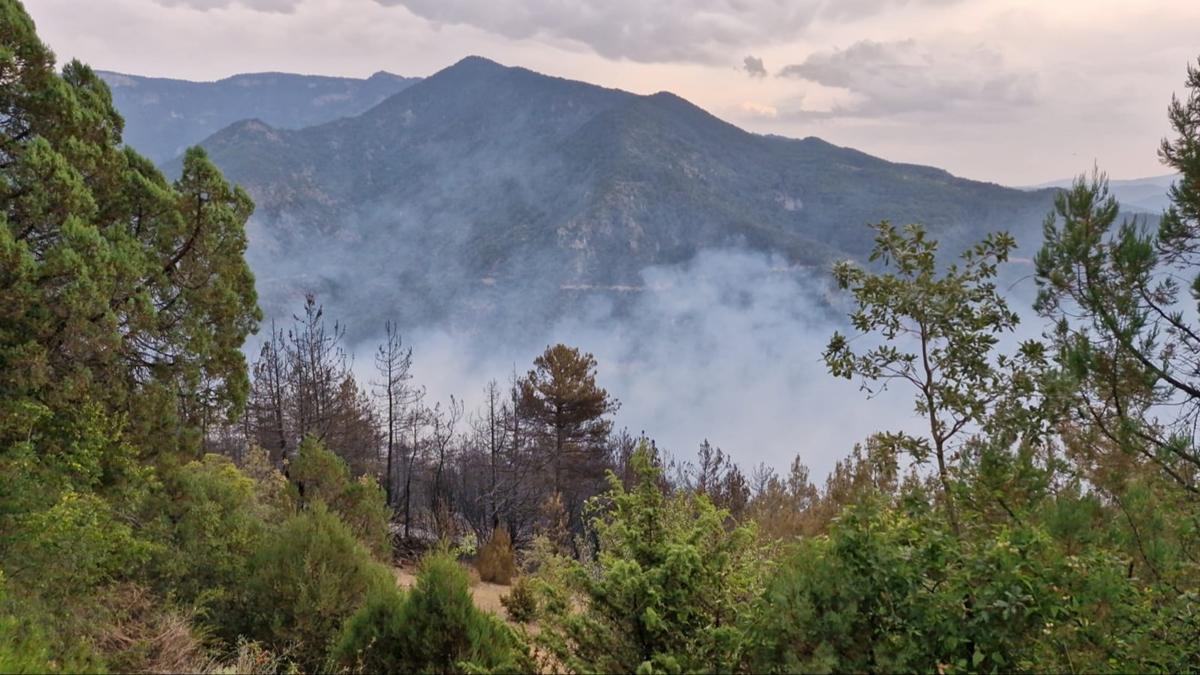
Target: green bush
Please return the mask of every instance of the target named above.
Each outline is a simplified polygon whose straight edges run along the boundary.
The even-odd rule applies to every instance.
[[[68,639],[59,633],[53,615],[26,604],[16,602],[6,592],[6,578],[0,569],[0,673],[30,673],[95,671],[101,668],[102,664],[99,658],[85,641]]]
[[[1160,670],[1170,661],[1170,653],[1139,650],[1162,640],[1150,636],[1161,613],[1139,595],[1151,593],[1128,578],[1126,564],[1103,551],[1069,555],[1035,526],[1011,526],[962,540],[951,534],[948,524],[929,513],[910,513],[868,502],[848,507],[827,535],[808,539],[780,567],[764,595],[753,624],[746,667],[753,672],[911,672],[1022,671],[1075,672]]]
[[[339,500],[332,506],[351,530],[378,559],[390,562],[392,546],[388,526],[390,511],[386,504],[386,495],[376,480],[368,476],[363,476],[349,484]]]
[[[511,619],[519,623],[527,623],[533,620],[536,614],[537,606],[536,596],[530,582],[525,577],[520,577],[512,586],[510,593],[501,597],[500,601]]]
[[[324,662],[327,649],[346,619],[360,607],[365,598],[390,590],[395,582],[386,568],[374,561],[341,520],[318,501],[307,509],[289,519],[265,538],[253,560],[246,605],[247,619],[246,633],[273,651],[288,654],[303,670],[318,670]]]
[[[308,436],[303,439],[288,469],[288,476],[296,488],[303,503],[322,501],[332,507],[351,484],[349,468],[345,461],[329,450],[316,437]]]
[[[356,481],[351,479],[349,468],[345,461],[327,449],[316,439],[310,436],[304,439],[299,448],[297,457],[290,468],[289,476],[296,487],[301,504],[310,504],[320,501],[339,514],[355,535],[381,560],[389,557],[391,545],[388,531],[389,513],[384,492],[375,480],[364,475]]]
[[[68,491],[61,494],[57,502],[47,510],[25,515],[21,523],[24,532],[5,553],[6,567],[20,583],[23,593],[40,595],[50,603],[91,595],[102,584],[137,569],[147,558],[151,549],[114,510],[111,504],[93,493]]]
[[[482,581],[505,585],[509,585],[516,574],[516,564],[510,535],[506,527],[500,526],[494,530],[490,539],[480,550],[476,563],[476,568]]]
[[[636,485],[627,491],[619,479],[610,474],[610,490],[591,505],[607,507],[592,523],[598,543],[598,560],[591,565],[563,559],[540,562],[537,577],[545,602],[541,603],[539,643],[565,667],[574,672],[694,671],[713,672],[730,670],[735,667],[742,644],[742,623],[748,604],[758,596],[764,558],[751,527],[728,527],[728,513],[714,507],[705,497],[686,494],[664,496],[660,484],[661,470],[654,465],[647,447],[641,446],[630,460],[637,477]],[[556,578],[567,588],[552,588]]]
[[[938,664],[934,638],[925,634],[943,610],[944,595],[925,591],[924,571],[951,566],[950,543],[943,532],[919,532],[911,521],[889,518],[878,520],[876,514],[860,514],[852,508],[834,525],[831,536],[805,538],[772,579],[757,610],[752,635],[751,670],[757,672],[800,672],[935,671]],[[929,578],[931,589],[938,583]]]
[[[184,602],[197,604],[204,608],[210,623],[222,637],[232,640],[237,637],[231,630],[236,621],[230,614],[239,602],[238,595],[244,587],[251,559],[262,542],[268,528],[257,500],[255,482],[244,474],[226,457],[209,454],[201,460],[188,463],[174,472],[168,480],[173,498],[165,502],[163,513],[170,525],[168,546],[163,548],[160,563],[163,585]]]
[[[407,639],[404,628],[405,616],[405,599],[398,587],[376,593],[367,598],[366,602],[345,624],[338,639],[330,653],[330,669],[360,672],[393,673],[406,671],[408,664],[409,649],[403,641]]]
[[[531,671],[533,665],[527,648],[501,620],[476,608],[469,593],[467,573],[450,555],[440,551],[425,558],[414,587],[403,601],[396,591],[374,597],[349,620],[332,654],[334,667],[363,669],[368,672],[433,672],[444,673],[485,670]]]

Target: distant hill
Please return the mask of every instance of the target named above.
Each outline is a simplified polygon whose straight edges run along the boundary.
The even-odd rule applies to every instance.
[[[158,163],[165,162],[220,129],[239,120],[257,118],[279,128],[302,128],[361,113],[415,82],[418,78],[406,78],[381,71],[365,79],[270,73],[243,74],[212,82],[204,82],[148,77],[101,71],[100,76],[110,85],[116,105],[126,120],[125,141]]]
[[[263,118],[235,123],[202,142],[227,176],[247,187],[257,202],[252,257],[269,313],[303,286],[363,314],[398,307],[411,319],[454,318],[475,324],[519,304],[537,316],[557,316],[597,292],[618,298],[641,283],[639,272],[648,266],[686,261],[702,249],[737,247],[776,253],[791,266],[812,268],[841,257],[864,257],[872,244],[867,224],[881,220],[924,223],[953,251],[994,228],[1033,233],[1051,205],[1051,190],[1029,192],[958,178],[936,168],[890,162],[816,139],[752,135],[667,92],[645,96],[552,77],[472,56],[397,93],[362,114],[299,130],[282,129]]]
[[[1121,204],[1123,211],[1140,212],[1159,216],[1170,204],[1167,194],[1169,188],[1179,178],[1179,174],[1169,174],[1161,176],[1121,180],[1110,180],[1109,185],[1111,192]],[[1063,179],[1026,188],[1033,190],[1049,188],[1070,188],[1074,179]]]

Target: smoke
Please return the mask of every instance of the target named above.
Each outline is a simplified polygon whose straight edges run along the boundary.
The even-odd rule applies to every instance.
[[[524,250],[516,257],[484,269],[463,262],[459,251],[470,247],[469,229],[451,215],[439,219],[398,209],[366,214],[351,235],[310,248],[303,255],[283,256],[268,234],[282,229],[252,226],[249,259],[257,274],[265,314],[285,326],[302,306],[304,291],[316,292],[329,320],[342,322],[360,383],[373,381],[372,358],[386,319],[397,320],[405,344],[414,348],[414,383],[427,388],[429,404],[454,396],[471,410],[481,404],[483,387],[492,379],[503,385],[526,372],[545,347],[560,342],[592,353],[598,361],[598,382],[622,403],[614,422],[634,434],[645,433],[674,456],[690,457],[705,438],[726,451],[746,470],[762,462],[783,471],[797,455],[819,479],[857,444],[879,430],[920,432],[923,424],[913,411],[913,393],[899,385],[870,399],[854,382],[834,378],[827,371],[821,356],[834,330],[853,335],[847,321],[847,298],[833,289],[827,270],[793,266],[778,257],[737,247],[703,250],[684,262],[643,268],[633,277],[609,284],[580,281],[553,249]],[[1033,289],[1028,261],[1021,259],[1003,268],[1001,285],[1018,312],[1030,307]],[[1001,350],[1011,352],[1020,339],[1038,337],[1040,322],[1031,320],[1002,342]],[[870,338],[857,338],[860,347],[869,347]]]
[[[558,341],[593,353],[598,362],[598,382],[622,403],[614,422],[635,434],[644,432],[675,456],[691,456],[703,439],[725,449],[747,470],[761,462],[784,470],[797,454],[819,478],[857,443],[876,431],[915,428],[909,392],[887,392],[869,401],[854,383],[828,375],[820,355],[834,329],[846,329],[826,278],[814,271],[789,266],[780,259],[744,250],[706,250],[685,263],[644,268],[639,288],[569,290],[583,295],[568,315],[537,327],[527,323],[539,314],[536,293],[524,305],[505,303],[505,311],[489,314],[486,326],[446,321],[408,328],[403,338],[414,350],[414,382],[427,388],[430,402],[455,396],[471,409],[480,403],[482,387],[491,379],[506,384],[514,373],[522,376],[545,347]],[[368,337],[353,345],[360,379],[371,379],[369,356],[376,342]]]

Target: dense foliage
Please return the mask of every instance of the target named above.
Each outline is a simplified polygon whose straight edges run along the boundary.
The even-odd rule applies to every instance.
[[[756,548],[751,527],[728,524],[727,513],[714,507],[706,496],[683,493],[669,497],[660,490],[661,471],[652,464],[652,456],[644,446],[633,455],[634,484],[628,491],[613,475],[610,491],[592,505],[603,512],[593,521],[597,543],[595,561],[547,560],[542,563],[558,569],[559,587],[549,583],[540,641],[563,665],[576,672],[709,672],[730,670],[736,663],[748,606],[756,595],[765,571],[763,553]]]
[[[482,670],[497,672],[523,672],[531,670],[532,662],[528,649],[501,620],[476,608],[469,593],[467,573],[454,558],[442,551],[424,558],[414,589],[402,596],[395,589],[373,597],[348,622],[332,654],[335,663],[365,672],[430,672],[442,673]]]
[[[1160,156],[1182,174],[1160,226],[1123,222],[1099,175],[1059,195],[1035,263],[1046,335],[1002,352],[1019,319],[995,284],[1013,243],[1006,234],[990,235],[950,265],[923,227],[879,225],[869,265],[838,265],[835,278],[852,297],[854,336],[834,335],[824,357],[833,376],[912,386],[922,430],[870,434],[818,487],[798,459],[785,477],[764,466],[747,475],[721,450],[704,442],[694,463],[667,456],[649,441],[611,430],[616,403],[600,385],[597,360],[574,347],[552,345],[506,390],[491,382],[484,407],[467,418],[458,400],[430,405],[408,380],[411,356],[389,324],[373,398],[351,374],[339,325],[328,328],[312,295],[291,330],[272,329],[251,372],[240,350],[259,320],[253,281],[243,256],[250,199],[226,181],[200,150],[187,151],[175,183],[126,146],[106,87],[87,66],[72,62],[59,71],[18,1],[0,0],[0,475],[0,671],[311,672],[460,672],[548,670],[578,672],[1183,672],[1200,670],[1200,466],[1193,432],[1200,410],[1197,254],[1200,235],[1200,67],[1188,69],[1189,94],[1169,107],[1175,136],[1163,142]],[[484,593],[516,580],[501,601],[516,627],[484,608]],[[425,551],[414,584],[405,590],[395,558]],[[467,557],[485,579],[472,581]]]

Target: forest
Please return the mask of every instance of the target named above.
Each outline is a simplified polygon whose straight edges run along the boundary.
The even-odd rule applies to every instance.
[[[619,402],[603,388],[603,364],[578,346],[551,345],[507,381],[481,383],[483,405],[470,411],[457,399],[433,401],[411,374],[415,355],[393,322],[372,356],[370,378],[355,374],[340,325],[309,294],[289,325],[263,323],[244,250],[253,202],[195,147],[174,182],[121,140],[123,123],[105,83],[83,62],[57,64],[18,0],[0,2],[0,672],[730,672],[1190,672],[1200,670],[1200,338],[1200,65],[1187,68],[1184,93],[1167,104],[1171,133],[1157,153],[1180,177],[1158,222],[1123,217],[1099,172],[1058,193],[1032,267],[1039,293],[1034,307],[1011,307],[997,278],[1017,243],[1000,231],[962,252],[942,250],[920,225],[877,224],[870,261],[838,263],[832,277],[851,306],[850,334],[834,333],[822,356],[830,377],[859,381],[867,398],[886,387],[910,394],[921,433],[870,428],[825,479],[814,478],[798,457],[785,473],[763,464],[746,468],[706,441],[692,458],[670,456],[647,437],[613,428]],[[476,606],[471,590],[483,583],[506,586],[502,614]],[[1041,320],[1039,339],[1011,340],[1023,315]],[[414,583],[398,584],[399,569],[415,569]]]

